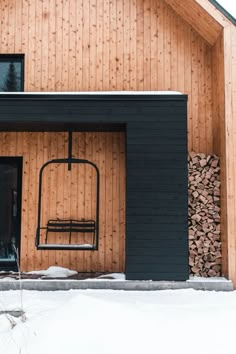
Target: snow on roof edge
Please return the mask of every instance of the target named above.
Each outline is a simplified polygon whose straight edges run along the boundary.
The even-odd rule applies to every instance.
[[[227,5],[227,8],[217,1],[215,0],[207,0],[211,3],[227,18],[235,25],[236,25],[236,20],[235,16],[231,13]]]
[[[20,91],[22,92],[0,92],[0,95],[23,95],[21,94],[28,95],[182,95],[184,94],[178,91],[87,91],[61,92],[26,92]]]

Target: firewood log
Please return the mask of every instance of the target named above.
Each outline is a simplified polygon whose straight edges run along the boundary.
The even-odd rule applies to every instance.
[[[189,203],[188,207],[189,243],[189,260],[190,274],[207,277],[221,276],[221,262],[222,258],[221,251],[220,226],[220,175],[219,158],[215,155],[206,155],[202,153],[191,153],[188,157],[188,189]]]

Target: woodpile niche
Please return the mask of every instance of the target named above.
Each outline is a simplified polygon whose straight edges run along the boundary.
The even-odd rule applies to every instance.
[[[219,158],[215,155],[207,155],[200,153],[191,153],[188,157],[188,214],[189,236],[189,259],[190,275],[206,277],[215,277],[221,275],[221,249],[220,226],[220,175]]]

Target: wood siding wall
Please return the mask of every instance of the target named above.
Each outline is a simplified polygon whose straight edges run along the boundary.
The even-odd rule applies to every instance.
[[[48,160],[67,156],[67,133],[19,133],[2,133],[0,135],[0,156],[23,156],[23,184],[21,246],[21,267],[23,271],[35,269],[45,269],[51,265],[58,265],[81,271],[124,271],[125,243],[125,134],[120,132],[106,133],[74,133],[73,146],[73,156],[88,159],[96,163],[100,171],[101,182],[100,187],[100,221],[99,252],[87,251],[36,251],[35,245],[39,168]],[[89,200],[94,191],[94,187],[89,170],[81,169],[79,176],[75,171],[73,175],[74,191],[71,202],[67,197],[63,181],[67,175],[63,169],[59,169],[57,175],[53,169],[46,175],[47,179],[44,184],[44,192],[43,204],[48,206],[43,209],[43,221],[60,216],[68,219],[70,215],[83,217],[82,212],[86,218],[93,214],[94,202],[93,207]],[[63,196],[63,203],[60,203],[60,196]]]
[[[224,28],[223,39],[223,47],[225,52],[224,71],[224,87],[225,101],[224,112],[225,116],[224,125],[225,129],[220,130],[220,138],[224,143],[223,159],[222,160],[224,168],[222,179],[222,185],[226,192],[223,199],[224,231],[227,235],[227,254],[225,254],[227,261],[225,262],[226,274],[233,280],[235,289],[236,287],[236,197],[235,199],[236,191],[236,175],[235,170],[236,162],[235,158],[236,154],[236,125],[235,121],[236,117],[236,27],[232,25]]]
[[[214,85],[213,88],[213,113],[214,119],[213,134],[214,152],[220,157],[221,177],[221,230],[222,252],[222,271],[223,275],[228,276],[228,266],[227,233],[226,199],[226,169],[225,146],[225,106],[224,83],[225,78],[224,73],[224,67],[225,63],[224,56],[224,44],[223,31],[214,45],[212,53],[212,68]]]
[[[235,186],[235,154],[236,148],[235,139],[236,95],[236,30],[235,26],[231,25],[224,28],[221,35],[213,46],[212,62],[214,86],[213,89],[213,104],[214,126],[213,134],[214,150],[220,157],[221,169],[221,228],[222,250],[222,274],[232,279],[236,288],[236,240],[235,236],[236,232],[236,208],[235,197],[236,193]]]
[[[5,0],[0,2],[0,53],[25,53],[25,91],[48,91],[135,90],[177,90],[189,95],[188,108],[188,146],[190,151],[210,153],[213,151],[212,116],[212,60],[211,46],[186,23],[162,0],[29,0]]]

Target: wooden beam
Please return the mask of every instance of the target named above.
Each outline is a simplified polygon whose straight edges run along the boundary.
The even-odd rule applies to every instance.
[[[205,0],[165,0],[166,3],[171,6],[176,13],[186,22],[211,45],[215,43],[221,32],[223,27],[230,25],[230,21],[212,4]]]
[[[224,34],[222,30],[222,33],[214,45],[212,49],[212,80],[214,84],[212,88],[213,98],[213,115],[214,119],[213,130],[213,144],[214,152],[220,157],[221,179],[221,231],[222,253],[222,275],[228,276],[228,250],[227,227],[227,200],[226,177],[226,166],[225,125],[225,106],[224,83],[225,80],[224,75]]]
[[[236,289],[236,197],[236,186],[235,182],[236,174],[235,168],[236,160],[236,83],[235,85],[236,77],[236,29],[234,25],[224,28],[224,41],[225,63],[224,67],[225,83],[225,139],[226,139],[225,143],[226,149],[225,153],[226,171],[226,188],[227,192],[226,199],[227,230],[228,252],[228,276],[233,282]]]
[[[226,26],[232,25],[230,20],[213,4],[207,0],[195,0],[203,9],[207,11],[209,15],[223,27],[228,27]]]

